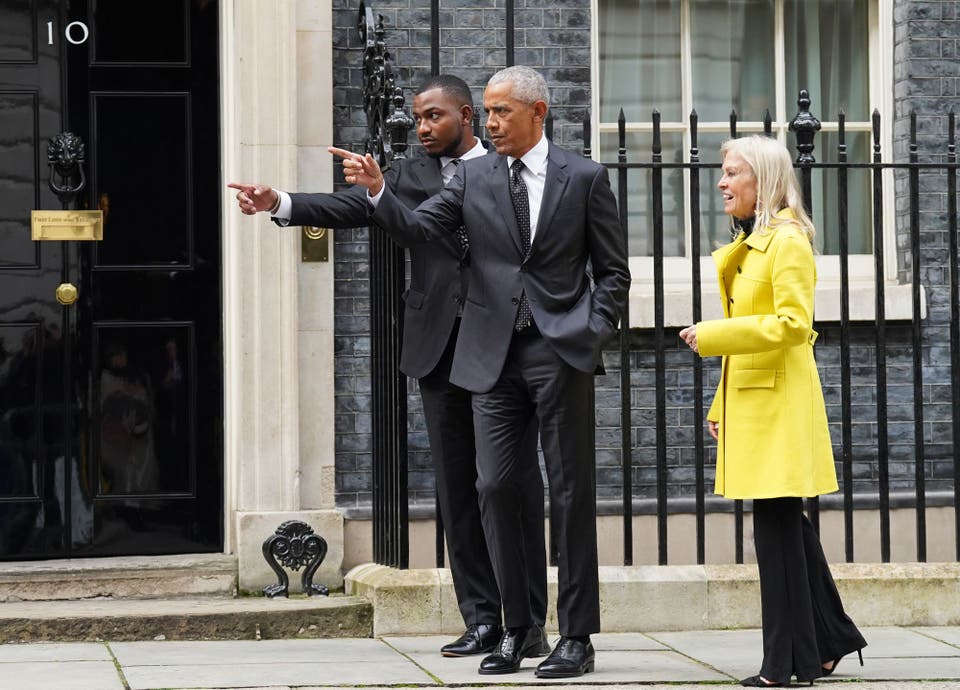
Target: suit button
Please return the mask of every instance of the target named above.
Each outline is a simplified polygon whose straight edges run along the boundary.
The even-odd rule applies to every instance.
[[[729,301],[732,305],[734,303],[734,299],[731,297],[730,299],[729,297]]]
[[[515,305],[519,303],[519,302],[518,298],[514,297],[515,298],[511,298],[511,303]]]
[[[461,302],[461,297],[459,294],[455,294],[452,299],[453,299],[454,302],[459,303]]]
[[[526,266],[521,266],[520,269],[521,272],[526,272],[527,270]]]
[[[742,273],[742,269],[741,266],[737,266],[737,272],[738,274]]]

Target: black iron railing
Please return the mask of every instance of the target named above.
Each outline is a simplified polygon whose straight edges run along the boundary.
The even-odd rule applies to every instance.
[[[840,431],[836,453],[843,498],[828,500],[843,511],[845,560],[855,560],[854,511],[863,506],[877,510],[881,561],[891,560],[891,496],[916,511],[916,560],[927,560],[927,471],[925,403],[933,394],[924,385],[925,361],[938,358],[930,346],[938,331],[949,331],[949,361],[937,362],[950,373],[952,480],[956,558],[960,560],[960,351],[960,269],[958,264],[955,117],[949,112],[945,148],[928,154],[940,159],[922,162],[917,137],[915,113],[910,116],[909,161],[885,163],[880,141],[880,113],[872,113],[872,159],[848,161],[845,115],[839,112],[834,162],[816,162],[818,121],[810,112],[810,96],[803,90],[790,128],[796,136],[797,168],[808,211],[813,207],[812,181],[814,170],[834,171],[837,197],[835,224],[839,270],[839,320],[825,326],[837,340],[840,402],[833,412]],[[628,151],[624,115],[619,117],[617,160],[603,163],[615,178],[623,233],[628,236],[630,212],[629,181],[632,174],[648,175],[651,210],[654,321],[651,328],[632,328],[628,314],[608,356],[619,359],[621,502],[624,565],[633,564],[635,505],[639,500],[637,481],[635,406],[631,400],[631,375],[638,370],[637,355],[653,352],[655,450],[653,464],[656,480],[652,500],[657,518],[657,562],[668,564],[668,513],[691,510],[695,515],[697,563],[706,562],[706,514],[725,507],[707,497],[709,447],[699,423],[692,437],[694,488],[691,496],[671,496],[667,412],[667,357],[679,349],[674,330],[665,324],[664,225],[665,171],[683,170],[685,191],[690,208],[690,259],[691,323],[702,319],[701,283],[714,277],[701,275],[702,227],[700,201],[703,172],[718,169],[720,164],[701,161],[697,112],[689,114],[689,149],[686,162],[663,161],[659,113],[652,113],[652,148],[644,151]],[[371,285],[374,557],[377,562],[402,568],[408,567],[407,382],[398,367],[402,329],[403,253],[380,233],[370,233]],[[412,123],[403,111],[403,97],[396,83],[391,58],[383,43],[383,24],[361,5],[359,28],[364,42],[365,104],[369,126],[367,149],[386,163],[405,154],[407,133]],[[849,175],[854,170],[870,174],[875,320],[866,339],[851,318]],[[897,346],[911,348],[912,425],[912,495],[891,491],[890,406],[888,402],[888,349],[893,325]],[[922,285],[925,253],[920,194],[921,175],[945,177],[947,216],[933,216],[944,225],[947,255],[940,268],[949,274],[949,285],[930,287],[949,308],[947,318],[921,317]],[[901,263],[910,270],[901,274],[912,282],[910,331],[887,319],[884,212],[884,170],[892,170],[895,179],[904,182],[902,196],[910,212],[902,230]],[[875,441],[869,461],[875,468],[875,490],[856,492],[857,471],[863,469],[863,444],[856,445],[851,351],[872,340]],[[708,366],[691,354],[689,361],[693,392],[693,419],[702,422]],[[743,563],[744,503],[733,502],[734,560]],[[590,118],[583,118],[584,156],[592,156]],[[436,563],[443,566],[442,524],[437,510]],[[806,503],[813,523],[819,526],[820,502],[814,498]],[[731,112],[728,135],[737,137],[738,115]],[[773,135],[769,111],[763,117],[764,133]],[[547,122],[547,136],[552,137],[552,119]]]
[[[809,112],[810,96],[803,90],[798,101],[800,110],[789,127],[797,134],[797,168],[808,211],[812,206],[811,175],[817,169],[836,171],[838,203],[835,231],[839,233],[840,296],[840,322],[826,325],[839,333],[840,387],[840,441],[837,461],[840,466],[846,561],[854,561],[854,454],[851,385],[851,345],[848,171],[859,169],[871,172],[875,320],[872,324],[875,368],[877,492],[871,495],[855,497],[878,508],[880,557],[886,563],[891,557],[891,496],[887,348],[890,338],[885,307],[886,267],[884,263],[884,170],[893,170],[896,177],[906,177],[906,200],[909,212],[903,261],[909,263],[912,311],[908,339],[900,343],[910,348],[912,361],[913,499],[898,501],[914,509],[916,517],[916,561],[927,560],[926,471],[924,404],[932,394],[924,389],[924,361],[937,357],[930,350],[931,333],[949,327],[950,343],[949,363],[952,410],[953,509],[955,518],[956,556],[960,561],[960,414],[960,312],[958,305],[958,274],[955,119],[949,112],[944,150],[937,152],[944,160],[920,162],[915,113],[910,115],[909,162],[884,162],[880,142],[880,114],[875,110],[872,118],[873,160],[856,162],[848,161],[844,113],[838,114],[837,162],[815,162],[814,135],[821,125]],[[663,379],[665,352],[676,348],[665,344],[663,222],[664,170],[688,170],[686,196],[692,206],[690,248],[692,306],[691,323],[701,319],[700,288],[700,171],[720,168],[719,164],[700,162],[696,111],[690,113],[690,148],[688,162],[663,162],[659,112],[652,113],[652,148],[637,154],[650,160],[629,163],[623,111],[619,117],[617,162],[603,162],[611,171],[619,197],[621,221],[627,236],[628,212],[627,191],[630,174],[648,173],[652,208],[654,316],[653,338],[656,397],[656,500],[658,562],[667,563],[667,517],[671,500],[667,498],[666,386]],[[922,319],[923,246],[921,231],[920,174],[945,176],[947,214],[934,216],[948,238],[949,288],[949,324],[939,323],[932,316]],[[621,403],[624,564],[633,563],[632,521],[634,496],[630,489],[636,467],[632,460],[634,412],[630,403],[631,353],[638,350],[629,335],[630,323],[624,322],[619,341]],[[695,496],[697,563],[705,562],[705,453],[702,433],[695,433],[694,440],[696,489]],[[701,359],[692,355],[695,419],[703,420],[704,371]],[[735,560],[743,563],[743,501],[735,501]],[[815,524],[819,524],[819,500],[809,499],[806,506]],[[730,114],[730,137],[737,137],[737,114]],[[763,124],[768,137],[772,132],[769,112]],[[590,128],[585,120],[583,140],[590,142]]]
[[[399,370],[400,346],[402,339],[402,296],[405,280],[403,250],[388,239],[384,233],[370,232],[369,239],[371,310],[371,369],[373,480],[373,551],[375,562],[401,568],[409,567],[409,532],[407,450],[407,379]],[[396,82],[392,57],[385,45],[383,19],[361,3],[358,20],[358,31],[365,46],[363,58],[364,76],[364,105],[367,121],[366,151],[376,157],[382,166],[405,156],[408,132],[414,122],[403,110],[404,97]]]

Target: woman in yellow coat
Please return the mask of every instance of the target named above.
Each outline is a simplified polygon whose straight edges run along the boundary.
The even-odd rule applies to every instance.
[[[732,243],[714,252],[725,319],[700,322],[681,331],[680,337],[701,356],[723,356],[721,380],[707,419],[709,432],[718,442],[715,492],[733,499],[753,499],[754,538],[760,578],[764,657],[759,674],[741,681],[744,686],[763,687],[789,684],[794,675],[802,682],[832,674],[842,656],[865,647],[865,640],[844,611],[817,534],[803,512],[802,499],[838,490],[822,391],[812,348],[817,335],[812,326],[816,272],[812,247],[814,228],[804,208],[788,150],[774,139],[752,136],[728,141],[722,146],[722,176],[718,185],[737,236]]]

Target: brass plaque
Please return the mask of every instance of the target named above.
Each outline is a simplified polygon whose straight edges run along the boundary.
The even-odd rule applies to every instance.
[[[33,240],[61,241],[66,240],[103,240],[103,212],[99,210],[33,210],[31,214],[31,236]]]
[[[302,261],[307,262],[327,262],[329,259],[329,249],[328,245],[330,232],[327,228],[320,228],[305,226],[302,229],[301,239]]]

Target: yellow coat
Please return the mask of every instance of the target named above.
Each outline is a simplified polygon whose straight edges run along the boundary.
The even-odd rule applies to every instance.
[[[812,349],[817,334],[812,328],[816,270],[811,245],[798,226],[788,223],[738,239],[714,252],[725,319],[706,321],[697,324],[697,342],[701,357],[723,355],[721,380],[707,418],[719,424],[715,493],[734,499],[813,496],[836,491],[838,487],[821,386]],[[787,209],[778,216],[793,217]]]

